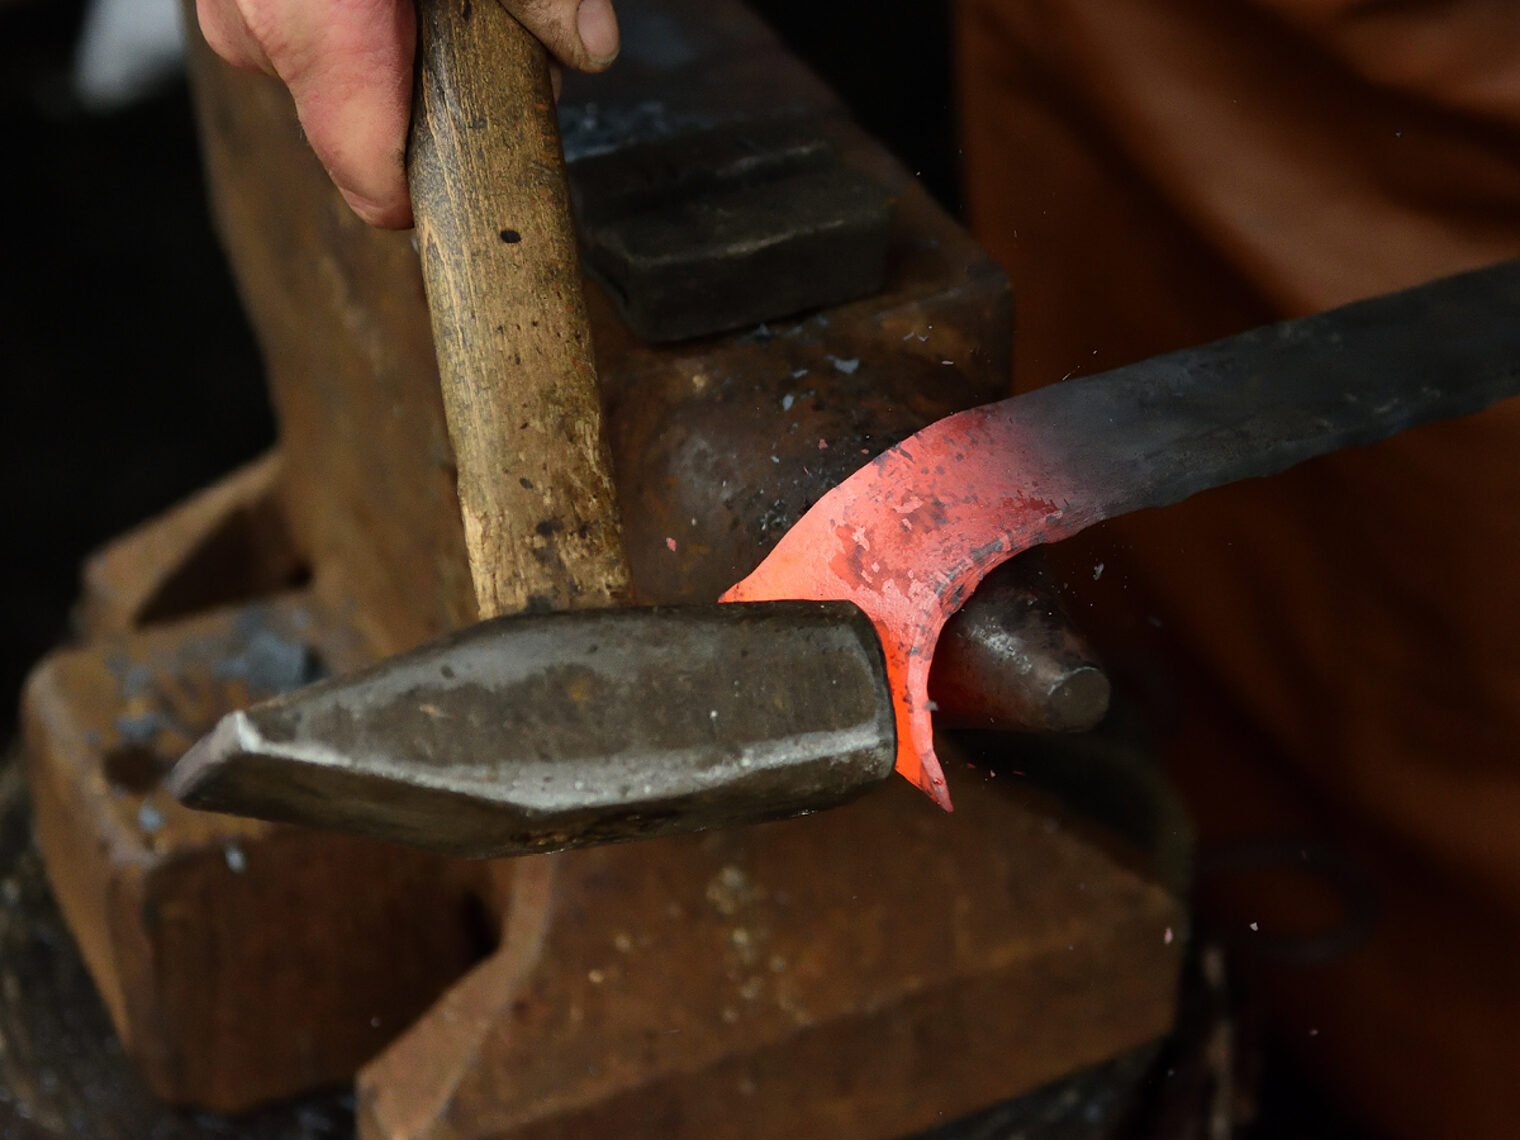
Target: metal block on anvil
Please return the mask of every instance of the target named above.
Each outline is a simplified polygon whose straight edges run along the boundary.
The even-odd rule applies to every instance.
[[[570,164],[569,173],[586,267],[606,289],[630,329],[647,340],[661,342],[707,335],[848,301],[876,292],[882,285],[887,248],[889,203],[884,187],[847,166],[821,133],[803,118],[733,124],[591,155]]]

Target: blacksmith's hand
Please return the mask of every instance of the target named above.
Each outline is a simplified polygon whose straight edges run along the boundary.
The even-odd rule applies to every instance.
[[[291,91],[305,135],[349,205],[365,221],[385,228],[406,228],[413,218],[403,166],[409,120],[416,35],[414,0],[196,0],[200,27],[212,49],[233,65],[277,76]],[[599,71],[611,64],[619,49],[619,33],[611,0],[502,0],[563,65],[585,71]]]

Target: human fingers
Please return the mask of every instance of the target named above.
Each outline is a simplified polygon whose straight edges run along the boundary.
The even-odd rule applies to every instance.
[[[405,148],[409,122],[416,29],[415,9],[411,0],[197,0],[198,14],[209,44],[232,64],[261,69],[281,79],[290,89],[306,139],[351,207],[366,222],[388,228],[405,228],[412,220],[405,175]]]
[[[620,35],[612,0],[504,0],[505,5],[527,29],[542,42],[553,56],[566,66],[582,71],[594,72],[603,70],[615,60],[620,50]]]
[[[413,0],[197,0],[198,17],[209,44],[232,64],[277,75],[290,88],[307,140],[354,211],[369,223],[396,229],[412,224],[404,165],[411,96],[416,27]],[[563,64],[589,72],[603,69],[615,59],[621,43],[611,0],[505,0],[506,5]]]
[[[246,70],[257,70],[273,75],[274,71],[264,51],[253,36],[236,0],[196,0],[197,17],[203,36],[214,52],[230,64]]]

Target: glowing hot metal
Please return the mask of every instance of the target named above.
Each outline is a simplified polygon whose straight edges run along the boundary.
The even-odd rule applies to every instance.
[[[927,685],[936,641],[946,621],[992,568],[1028,547],[1070,535],[1106,517],[1173,503],[1200,491],[1253,476],[1269,475],[1342,447],[1372,443],[1427,421],[1470,413],[1520,389],[1520,262],[1510,262],[1077,380],[948,417],[882,454],[819,500],[752,574],[728,591],[722,600],[843,599],[855,602],[872,618],[885,649],[898,729],[897,770],[949,811],[952,803],[935,752]]]

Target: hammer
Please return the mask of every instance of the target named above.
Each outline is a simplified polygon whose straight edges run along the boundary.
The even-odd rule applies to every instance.
[[[625,607],[629,587],[546,52],[501,4],[463,0],[419,0],[419,56],[407,166],[471,574],[482,624],[377,668],[229,715],[174,768],[169,787],[192,806],[327,824],[461,854],[511,854],[780,818],[832,807],[890,776],[896,736],[882,651],[868,617],[848,601],[654,609]]]

